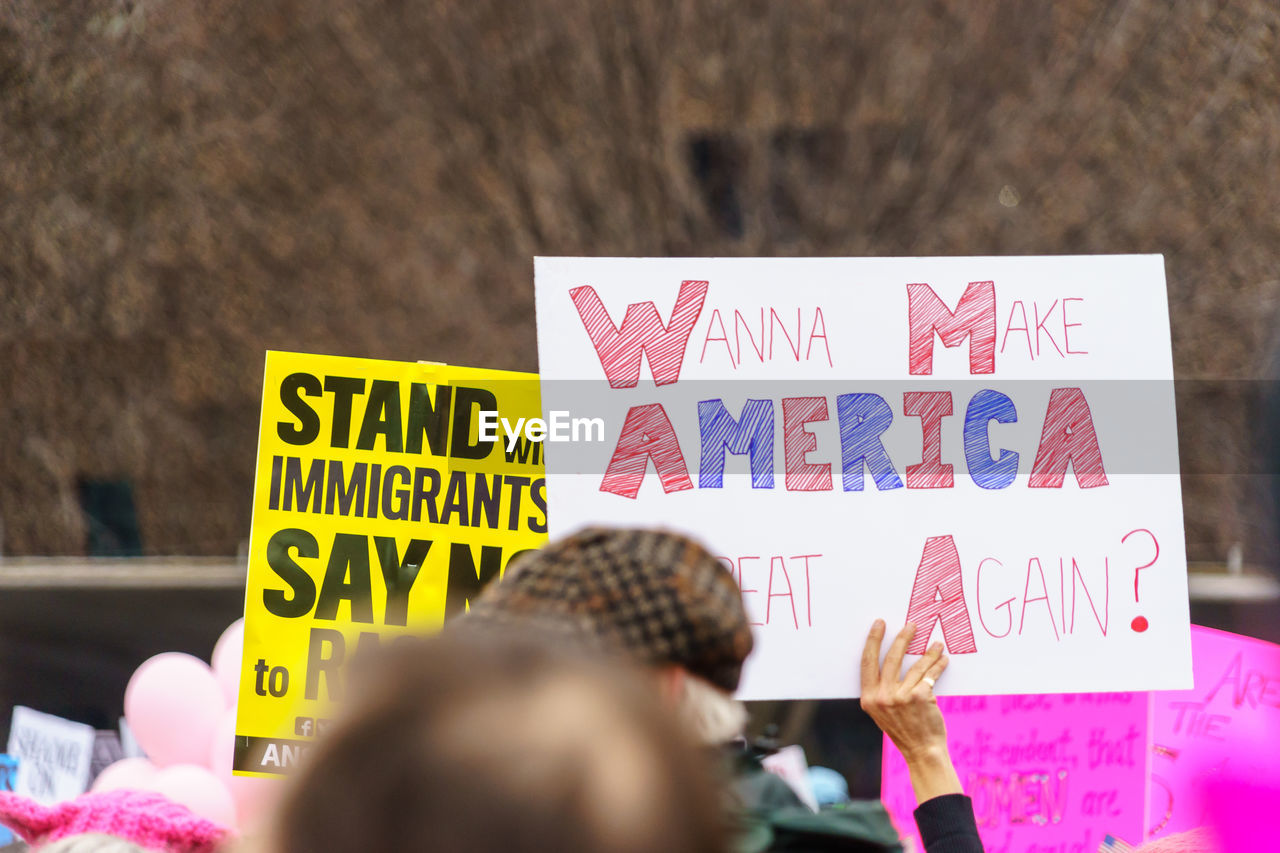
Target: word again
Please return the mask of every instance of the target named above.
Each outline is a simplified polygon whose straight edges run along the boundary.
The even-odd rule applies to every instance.
[[[953,535],[928,537],[917,568],[906,618],[920,627],[907,651],[912,654],[924,654],[935,624],[940,626],[948,652],[967,655],[978,650],[970,612],[976,612],[978,625],[988,638],[999,640],[1032,632],[1050,633],[1059,641],[1093,625],[1101,637],[1108,637],[1111,615],[1111,556],[1088,560],[1075,556],[1042,557],[1034,554],[1008,563],[993,556],[984,556],[977,561],[972,584],[976,607],[971,608],[966,596],[962,562]]]

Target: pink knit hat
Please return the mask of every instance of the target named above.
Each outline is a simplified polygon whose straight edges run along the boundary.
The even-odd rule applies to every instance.
[[[130,841],[143,847],[164,853],[211,853],[232,834],[227,828],[194,814],[187,808],[153,792],[114,790],[88,794],[51,806],[44,806],[29,798],[0,790],[0,821],[31,844],[46,843],[68,836],[84,833],[103,833]]]

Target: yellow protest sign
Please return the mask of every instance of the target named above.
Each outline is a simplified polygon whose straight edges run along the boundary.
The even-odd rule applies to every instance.
[[[236,728],[235,773],[242,775],[284,775],[327,722],[331,702],[341,699],[343,666],[354,656],[401,634],[435,632],[523,551],[539,548],[546,540],[546,507],[541,445],[519,439],[490,439],[480,430],[481,413],[495,411],[510,419],[538,417],[540,409],[537,375],[423,363],[411,363],[280,352],[267,352],[246,591],[245,633]]]

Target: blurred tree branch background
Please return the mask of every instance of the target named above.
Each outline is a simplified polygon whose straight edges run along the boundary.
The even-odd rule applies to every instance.
[[[418,2],[312,0],[9,0],[0,7],[0,464],[4,554],[83,554],[93,530],[84,510],[84,482],[123,480],[133,488],[141,546],[148,553],[232,554],[247,536],[264,349],[271,348],[536,370],[532,255],[904,255],[1156,252],[1166,255],[1177,377],[1201,381],[1179,388],[1179,412],[1190,557],[1219,561],[1236,542],[1255,560],[1273,559],[1271,512],[1259,483],[1257,379],[1266,378],[1280,290],[1280,7],[1271,2],[942,0],[892,2]]]

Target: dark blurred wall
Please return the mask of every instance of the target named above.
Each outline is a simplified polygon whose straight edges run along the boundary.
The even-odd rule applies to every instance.
[[[2,589],[0,596],[0,744],[6,743],[12,705],[20,704],[92,725],[99,729],[115,729],[122,714],[125,689],[134,670],[151,655],[180,650],[208,661],[220,634],[243,613],[244,588],[211,589],[205,588],[153,589],[152,588]]]
[[[1251,474],[1254,390],[1280,290],[1280,13],[1272,0],[1220,3],[906,0],[888,5],[835,2],[339,2],[335,0],[10,0],[0,6],[0,508],[4,554],[81,554],[91,539],[82,483],[128,483],[143,552],[230,555],[247,536],[263,350],[274,348],[536,370],[531,257],[536,254],[863,255],[1161,252],[1167,257],[1177,374],[1198,381],[1179,395],[1190,557],[1221,560],[1232,543],[1244,543],[1248,562],[1266,555],[1271,537]]]

